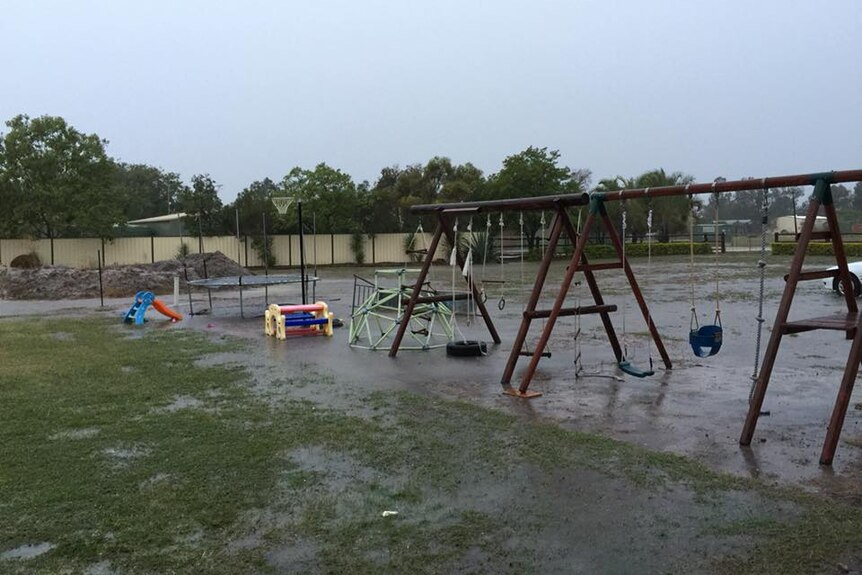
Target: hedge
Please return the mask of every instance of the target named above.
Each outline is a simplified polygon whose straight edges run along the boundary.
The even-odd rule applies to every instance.
[[[807,251],[807,255],[818,255],[829,256],[834,254],[831,242],[818,243],[809,243]],[[773,255],[794,255],[797,243],[793,242],[775,242],[771,244],[771,250]],[[843,243],[845,251],[847,256],[856,257],[862,256],[862,243]]]
[[[670,243],[652,243],[651,252],[653,256],[686,255],[690,254],[690,244],[683,242],[674,242]],[[587,257],[591,259],[617,259],[617,254],[613,246],[608,244],[587,244],[586,251]],[[648,247],[646,243],[639,243],[635,244],[627,243],[625,247],[626,257],[646,257]],[[694,253],[698,255],[707,255],[712,254],[712,244],[699,242],[694,244]],[[541,259],[541,253],[535,250],[538,253],[531,253],[529,259],[536,260]]]

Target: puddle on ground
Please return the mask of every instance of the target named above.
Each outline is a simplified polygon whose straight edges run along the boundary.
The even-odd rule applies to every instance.
[[[320,573],[318,559],[319,545],[313,541],[306,539],[299,539],[288,544],[277,547],[266,553],[266,560],[269,565],[280,572],[291,573],[299,572],[308,573]]]
[[[56,547],[55,543],[43,542],[36,544],[28,544],[0,553],[0,559],[5,560],[26,560],[34,558],[44,554],[50,551]]]
[[[154,413],[172,413],[184,409],[200,409],[204,404],[202,401],[192,396],[175,396],[173,402],[165,406],[164,406],[150,410]]]
[[[153,451],[149,448],[144,446],[133,446],[129,447],[112,447],[104,449],[102,453],[106,456],[110,458],[115,462],[121,464],[125,464],[135,459],[149,455]]]
[[[355,486],[358,483],[368,483],[379,480],[382,476],[380,472],[364,465],[348,454],[329,450],[319,446],[310,446],[291,450],[288,457],[297,464],[301,470],[321,474],[324,482],[330,490],[335,491]]]
[[[85,575],[117,575],[119,572],[113,569],[111,565],[110,561],[105,560],[97,563],[91,564],[84,572]]]

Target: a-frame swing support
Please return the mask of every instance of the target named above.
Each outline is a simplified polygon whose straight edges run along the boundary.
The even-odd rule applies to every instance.
[[[557,209],[544,257],[540,265],[535,283],[529,299],[501,381],[505,394],[525,398],[538,397],[540,393],[528,389],[553,330],[557,319],[562,316],[582,315],[598,313],[617,362],[623,360],[623,353],[609,314],[617,310],[616,305],[605,305],[594,272],[602,270],[623,269],[632,291],[648,326],[649,332],[666,368],[671,369],[672,365],[633,272],[624,254],[622,243],[606,211],[603,197],[594,194],[590,199],[588,215],[579,236],[576,231],[567,212],[561,208]],[[575,247],[551,310],[536,310],[556,247],[563,230]],[[619,258],[617,262],[590,264],[585,253],[586,246],[592,226],[597,218],[601,220]],[[532,321],[537,318],[547,318],[544,327],[517,390],[511,386],[511,379]],[[570,308],[563,307],[577,271],[583,272],[595,305]]]
[[[822,465],[831,465],[837,447],[862,355],[862,330],[859,325],[859,316],[840,230],[831,191],[831,176],[827,174],[815,179],[815,188],[802,229],[798,236],[797,244],[789,272],[785,277],[785,287],[765,353],[761,369],[755,384],[740,442],[744,446],[750,445],[761,411],[766,392],[783,335],[822,329],[844,331],[847,339],[853,339],[819,460]],[[792,321],[787,320],[798,283],[807,280],[823,279],[828,277],[837,277],[842,282],[847,312],[843,314]],[[806,272],[802,270],[809,243],[813,239],[827,239],[831,242],[837,265],[837,270]],[[814,225],[821,206],[825,213],[829,229],[825,232],[814,232]]]
[[[862,169],[709,183],[630,189],[608,192],[477,202],[423,205],[410,208],[415,213],[438,213],[438,226],[427,252],[415,287],[420,288],[425,281],[440,239],[444,233],[450,235],[452,227],[445,216],[451,214],[543,209],[555,212],[545,255],[542,261],[502,378],[505,393],[521,397],[532,397],[539,395],[528,388],[558,317],[590,313],[599,313],[616,359],[621,360],[622,351],[609,316],[617,307],[604,304],[594,273],[600,270],[623,268],[665,367],[670,368],[671,364],[628,262],[622,253],[622,241],[605,211],[605,202],[713,193],[765,190],[775,188],[814,185],[815,189],[790,267],[785,287],[750,403],[748,413],[739,443],[748,446],[752,439],[783,335],[821,329],[843,331],[852,341],[820,458],[821,465],[832,464],[862,356],[862,314],[858,313],[837,218],[830,188],[832,184],[862,181]],[[845,314],[801,320],[787,321],[798,281],[822,279],[836,276],[843,283],[847,310]],[[565,232],[576,246],[552,309],[536,310],[559,237]],[[601,220],[619,257],[617,262],[591,264],[586,260],[585,249],[590,231],[596,219]],[[832,244],[838,269],[830,271],[802,271],[810,240],[829,240]],[[547,317],[547,321],[517,390],[510,383],[532,320]],[[565,299],[577,270],[583,272],[595,305],[564,309]],[[591,210],[579,235],[575,230],[565,208],[588,204]],[[414,289],[389,355],[396,354],[420,290]],[[495,342],[501,341],[476,292],[475,283],[467,279],[474,287],[473,294]],[[814,232],[815,219],[822,207],[830,227],[828,232]]]

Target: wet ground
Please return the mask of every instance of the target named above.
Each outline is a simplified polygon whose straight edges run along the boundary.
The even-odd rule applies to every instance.
[[[724,342],[719,354],[706,360],[694,357],[688,345],[690,290],[688,261],[682,258],[657,258],[649,268],[645,261],[636,260],[633,266],[674,365],[673,370],[664,372],[654,348],[651,352],[657,367],[655,377],[640,379],[624,376],[618,371],[597,316],[582,319],[582,355],[587,376],[574,380],[574,318],[560,319],[551,342],[552,357],[543,360],[531,387],[545,395],[529,402],[501,395],[500,379],[537,264],[506,265],[506,285],[489,285],[489,308],[504,343],[490,346],[488,356],[474,359],[448,358],[443,349],[421,352],[403,352],[394,360],[384,353],[348,348],[346,328],[336,330],[333,338],[295,338],[283,343],[263,336],[263,290],[244,291],[245,318],[240,318],[237,293],[218,293],[211,306],[205,292],[194,296],[195,311],[213,308],[208,314],[189,317],[174,325],[151,311],[149,328],[187,328],[239,336],[256,342],[253,355],[233,358],[254,368],[282,364],[287,374],[305,371],[329,374],[355,391],[400,389],[461,399],[523,417],[554,421],[567,428],[596,432],[646,447],[693,457],[714,469],[859,498],[862,473],[862,398],[857,391],[852,400],[833,467],[825,469],[817,461],[849,347],[841,332],[822,331],[784,337],[764,407],[771,414],[761,419],[751,448],[741,448],[737,443],[746,412],[753,368],[758,292],[758,273],[755,254],[727,254],[715,267],[709,257],[696,262],[695,293],[701,324],[713,321],[714,274],[719,274]],[[605,300],[620,307],[613,320],[621,339],[624,317],[630,361],[646,366],[650,353],[643,322],[619,270],[598,273]],[[33,315],[121,314],[131,302],[109,299],[101,310],[98,300],[38,302],[0,301],[0,316]],[[349,322],[354,273],[371,277],[371,268],[326,268],[318,271],[317,299],[326,301],[337,316]],[[797,292],[790,319],[840,313],[844,302],[816,281],[802,285]],[[763,343],[764,349],[780,298],[789,258],[771,258],[766,282]],[[306,386],[300,393],[325,405],[356,401],[356,393],[340,394],[338,386]],[[566,263],[554,264],[540,307],[549,307]],[[489,340],[481,319],[469,323],[461,316],[458,324],[466,337]],[[295,285],[269,289],[269,301],[292,302],[299,299]],[[451,288],[451,268],[436,265],[431,284],[442,291]],[[809,268],[829,266],[828,259],[809,258]],[[188,314],[188,297],[184,293],[178,303],[179,311]],[[495,307],[502,291],[508,303],[502,312]],[[537,319],[529,341],[536,341],[542,321]],[[487,277],[499,278],[499,266],[488,266]],[[528,359],[523,357],[512,382],[516,382]],[[577,305],[577,291],[573,291],[566,305]],[[590,303],[586,288],[581,294],[584,304]],[[172,295],[162,298],[170,306]]]

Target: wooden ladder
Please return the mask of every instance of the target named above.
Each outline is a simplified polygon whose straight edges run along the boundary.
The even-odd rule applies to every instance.
[[[822,465],[831,465],[836,449],[862,356],[862,332],[859,328],[859,315],[831,191],[831,187],[825,176],[816,181],[813,195],[802,230],[797,237],[797,244],[789,272],[785,277],[785,287],[768,344],[764,356],[761,370],[755,383],[745,424],[740,439],[740,445],[750,445],[756,427],[781,341],[784,335],[817,330],[845,331],[845,337],[852,340],[843,376],[819,460]],[[836,276],[843,284],[847,312],[839,314],[792,321],[788,321],[790,309],[798,282],[823,279]],[[837,270],[817,271],[802,271],[809,243],[816,239],[831,241],[837,265]],[[821,206],[827,218],[828,231],[815,232],[813,228]]]

